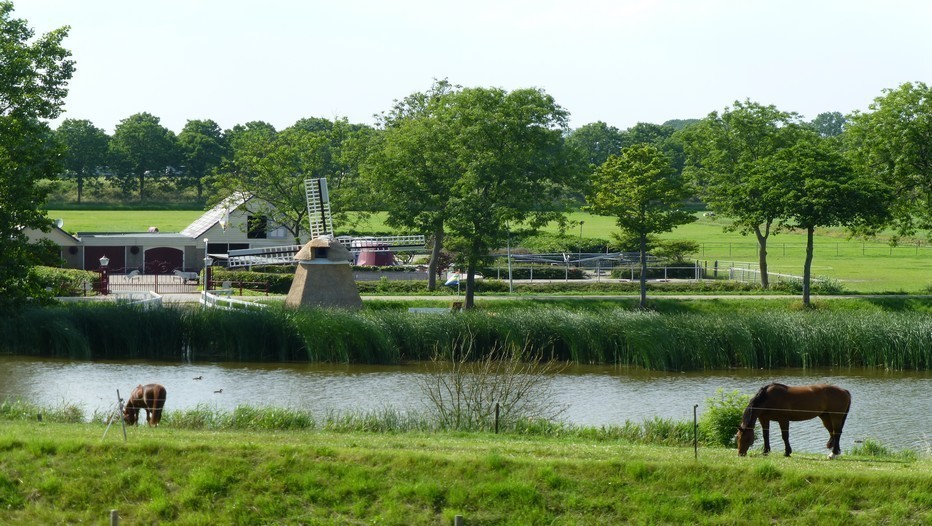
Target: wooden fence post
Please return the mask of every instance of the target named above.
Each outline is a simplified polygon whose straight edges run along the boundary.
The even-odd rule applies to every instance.
[[[118,510],[114,509],[113,508],[110,512],[110,525],[113,526],[118,526],[119,524],[119,517]]]

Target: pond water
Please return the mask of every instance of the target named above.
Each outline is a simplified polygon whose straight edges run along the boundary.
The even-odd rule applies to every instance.
[[[303,409],[322,416],[329,412],[366,411],[391,408],[403,411],[424,409],[425,397],[417,380],[426,373],[423,365],[381,366],[301,364],[175,364],[144,362],[94,362],[0,356],[0,400],[22,399],[45,406],[56,406],[66,402],[78,404],[87,414],[108,412],[116,403],[116,389],[125,397],[139,383],[157,382],[165,385],[168,393],[167,410],[191,408],[200,404],[231,410],[238,405],[273,406]],[[932,438],[932,372],[889,372],[870,369],[742,370],[671,373],[599,366],[575,366],[552,377],[550,386],[555,402],[566,409],[561,418],[568,423],[589,426],[620,425],[629,420],[637,422],[658,417],[692,421],[695,403],[701,416],[708,398],[716,396],[718,388],[750,395],[773,380],[792,385],[826,382],[841,386],[852,392],[852,406],[842,439],[842,449],[850,448],[856,442],[869,437],[893,448],[929,451]],[[791,441],[796,451],[822,452],[828,436],[818,419],[791,424]],[[776,424],[771,433],[777,451],[783,447]]]

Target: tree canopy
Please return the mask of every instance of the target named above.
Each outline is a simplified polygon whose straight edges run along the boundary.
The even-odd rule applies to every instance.
[[[37,262],[36,251],[28,243],[24,228],[50,229],[50,222],[41,208],[47,193],[38,185],[39,179],[54,178],[62,168],[63,152],[52,131],[42,120],[58,118],[74,67],[69,51],[61,45],[68,32],[68,28],[60,28],[34,39],[34,33],[25,20],[11,18],[13,7],[10,2],[0,2],[0,85],[0,309],[6,309],[22,303],[27,298],[43,295],[31,273],[31,266]]]
[[[814,255],[813,238],[815,230],[820,227],[841,226],[857,230],[872,229],[882,224],[888,217],[887,205],[891,196],[887,188],[876,179],[857,174],[836,145],[825,138],[815,134],[802,136],[794,145],[775,154],[772,167],[783,196],[784,221],[788,226],[805,230],[807,234],[807,244],[803,272],[803,305],[810,305],[811,266]]]
[[[732,108],[726,108],[722,115],[714,111],[701,123],[687,129],[682,135],[686,148],[688,162],[686,171],[695,181],[701,198],[716,212],[733,219],[733,224],[727,227],[746,234],[753,233],[759,244],[759,261],[762,287],[767,288],[769,284],[767,272],[767,242],[784,210],[782,192],[771,165],[775,154],[793,145],[802,131],[797,114],[778,110],[774,105],[767,106],[749,101],[737,101]]]
[[[180,153],[177,146],[177,139],[174,133],[160,124],[160,118],[144,112],[135,114],[121,121],[116,127],[110,142],[110,152],[112,163],[126,193],[133,189],[138,190],[138,197],[142,202],[146,197],[146,182],[157,183],[177,173],[180,162]]]
[[[455,88],[440,82],[431,92],[412,96],[388,116],[380,153],[376,154],[369,173],[374,188],[381,189],[380,198],[388,206],[391,221],[427,228],[433,234],[446,232],[449,244],[466,270],[465,308],[473,306],[476,270],[492,251],[505,244],[510,225],[527,222],[533,227],[555,217],[571,183],[578,183],[579,165],[572,162],[563,142],[567,127],[567,114],[549,95],[538,89],[521,89],[509,92],[496,88]],[[406,213],[416,219],[404,219]]]
[[[56,137],[64,145],[66,153],[64,161],[67,176],[73,177],[77,184],[77,203],[81,203],[84,185],[88,178],[92,178],[98,175],[101,169],[108,164],[109,136],[101,129],[94,126],[92,122],[88,120],[65,119],[56,130]]]
[[[848,152],[861,171],[874,174],[892,189],[896,197],[892,211],[895,224],[900,234],[909,235],[921,229],[925,230],[932,229],[932,88],[921,83],[905,83],[895,89],[885,89],[883,95],[876,98],[865,113],[856,112],[851,116],[847,136]]]
[[[647,249],[648,235],[667,232],[679,225],[694,221],[694,216],[681,208],[683,203],[691,194],[688,186],[672,165],[672,161],[657,146],[650,144],[639,144],[622,149],[619,155],[612,156],[596,170],[592,193],[589,198],[590,208],[596,214],[615,217],[618,225],[622,230],[638,237],[641,269],[640,282],[640,304],[642,308],[646,307]]]

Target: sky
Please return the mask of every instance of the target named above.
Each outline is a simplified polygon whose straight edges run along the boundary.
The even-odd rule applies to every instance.
[[[453,2],[438,0],[161,0],[13,0],[15,18],[25,18],[38,35],[66,25],[72,28],[64,44],[77,64],[61,118],[88,119],[111,134],[120,121],[139,112],[149,112],[177,134],[189,119],[213,119],[224,129],[259,119],[282,129],[305,117],[345,118],[354,123],[375,124],[374,115],[390,109],[393,101],[429,88],[436,78],[467,87],[539,88],[570,113],[571,128],[600,120],[623,130],[640,122],[659,123],[672,119],[700,118],[747,99],[812,118],[823,112],[867,111],[875,97],[906,82],[930,82],[932,71],[932,3],[927,0],[477,0]]]

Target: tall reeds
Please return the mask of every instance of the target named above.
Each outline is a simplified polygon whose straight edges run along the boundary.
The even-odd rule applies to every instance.
[[[443,314],[412,314],[400,309],[377,309],[358,312],[316,309],[295,311],[275,307],[259,311],[224,312],[191,307],[145,311],[123,306],[106,305],[31,308],[0,320],[0,352],[85,359],[217,360],[221,361],[383,363],[430,360],[465,343],[480,355],[496,348],[518,347],[531,349],[540,359],[589,364],[606,364],[678,371],[727,368],[842,367],[874,367],[895,370],[927,370],[932,368],[932,317],[920,312],[727,311],[664,314],[633,310],[600,308],[593,310],[533,307]]]

